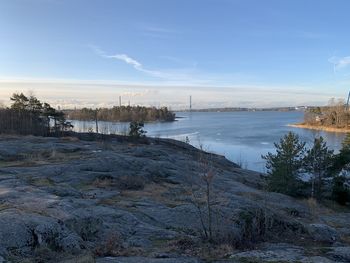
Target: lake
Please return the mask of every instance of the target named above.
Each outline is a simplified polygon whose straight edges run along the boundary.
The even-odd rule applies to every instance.
[[[290,131],[297,133],[302,140],[306,141],[309,146],[315,136],[322,136],[326,139],[328,146],[336,151],[340,149],[344,134],[318,131],[289,127],[288,124],[297,123],[303,121],[303,112],[296,111],[292,112],[262,111],[254,112],[180,112],[176,113],[178,120],[174,122],[168,122],[148,123],[144,125],[147,132],[147,136],[175,139],[185,141],[187,137],[192,145],[198,147],[202,146],[204,150],[224,155],[230,160],[241,164],[245,168],[263,172],[265,171],[265,163],[260,156],[274,151],[274,142],[278,142],[281,137]],[[103,133],[126,133],[128,129],[128,123],[99,122],[99,131]],[[74,130],[78,132],[85,132],[89,130],[94,130],[95,126],[94,122],[87,122],[73,121]]]

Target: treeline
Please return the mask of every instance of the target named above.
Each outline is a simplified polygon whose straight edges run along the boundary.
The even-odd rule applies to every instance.
[[[133,106],[124,106],[116,107],[116,106],[112,108],[101,108],[97,109],[85,108],[77,110],[67,111],[66,110],[67,118],[73,120],[89,121],[96,120],[102,121],[123,122],[130,122],[134,121],[139,122],[164,121],[175,121],[175,113],[169,111],[167,107],[157,108],[153,107]]]
[[[347,128],[350,123],[350,113],[346,105],[344,100],[340,99],[339,100],[331,99],[326,107],[313,107],[309,109],[305,112],[304,119],[305,124],[317,126],[323,126],[339,128]]]
[[[266,160],[267,176],[267,190],[281,193],[297,197],[311,197],[319,200],[332,199],[343,205],[347,204],[350,200],[350,135],[349,133],[343,143],[342,148],[338,154],[334,154],[333,150],[330,150],[322,137],[315,138],[313,144],[310,148],[306,148],[306,143],[300,140],[296,134],[290,132],[281,139],[279,143],[275,143],[276,153],[269,153],[262,157]]]
[[[10,98],[13,104],[8,108],[0,108],[0,133],[7,134],[33,135],[40,136],[58,135],[62,132],[69,130],[73,127],[70,123],[66,121],[64,113],[62,111],[58,111],[45,102],[42,102],[33,95],[26,96],[22,93],[18,94],[16,93]]]

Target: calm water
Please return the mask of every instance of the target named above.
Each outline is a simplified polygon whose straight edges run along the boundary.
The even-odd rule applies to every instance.
[[[232,161],[241,163],[243,167],[258,171],[264,171],[265,164],[261,157],[262,154],[274,151],[273,143],[278,142],[281,137],[289,131],[292,131],[300,135],[301,139],[310,144],[315,136],[323,136],[327,141],[328,146],[336,151],[340,148],[344,135],[342,134],[331,133],[288,127],[287,124],[296,123],[303,120],[303,112],[195,112],[191,113],[183,112],[179,112],[176,116],[181,117],[177,121],[169,123],[151,123],[144,125],[148,136],[170,138],[185,141],[187,136],[192,145],[199,147],[201,144],[205,150],[217,153],[225,156]],[[107,133],[125,133],[128,128],[128,123],[116,123],[100,122],[99,126],[100,132]],[[79,132],[93,130],[95,126],[93,122],[84,122],[74,121],[75,130]]]

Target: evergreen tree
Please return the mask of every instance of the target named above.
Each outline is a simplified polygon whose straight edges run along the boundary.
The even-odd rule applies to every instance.
[[[26,108],[28,110],[35,113],[38,113],[42,112],[43,108],[43,104],[33,95],[30,95],[28,99],[28,104]]]
[[[22,93],[19,94],[15,93],[14,93],[10,99],[10,100],[14,102],[12,103],[11,108],[17,110],[27,110],[28,105],[29,103],[29,99]]]
[[[129,130],[129,136],[130,136],[134,138],[139,138],[145,136],[146,132],[146,131],[143,130],[144,124],[142,122],[138,122],[134,121],[130,123]]]
[[[349,201],[350,201],[350,192],[349,188],[346,184],[346,178],[343,176],[335,176],[333,180],[332,196],[333,200],[337,201],[339,204],[344,205]]]
[[[342,143],[342,150],[350,150],[350,133],[347,133]]]
[[[333,168],[332,166],[332,171],[337,172],[341,171],[344,167],[346,165],[350,163],[350,133],[348,133],[344,139],[342,143],[342,147],[340,150],[339,154],[336,155],[334,161]]]
[[[311,174],[311,183],[312,187],[311,192],[311,196],[312,198],[316,197],[320,199],[322,195],[322,185],[323,187],[325,177],[329,175],[330,170],[333,164],[333,150],[329,150],[322,136],[314,139],[314,143],[312,148],[308,150],[306,155],[304,159],[304,167],[306,171]]]
[[[32,133],[39,134],[43,134],[43,130],[45,131],[44,135],[49,134],[52,130],[53,127],[54,132],[64,131],[69,129],[73,127],[70,122],[66,121],[64,113],[61,111],[57,111],[47,103],[43,103],[33,95],[26,96],[22,93],[14,93],[10,99],[13,101],[10,111],[14,111],[17,115],[16,120],[17,123],[13,129],[20,133],[29,133],[32,129]],[[55,124],[51,127],[51,121]]]
[[[266,160],[266,166],[268,173],[268,190],[282,193],[290,195],[298,195],[299,186],[302,184],[299,177],[301,169],[303,164],[303,160],[305,152],[305,142],[301,142],[296,134],[290,132],[281,139],[279,144],[275,142],[276,153],[274,154],[269,152],[268,154],[261,157]]]

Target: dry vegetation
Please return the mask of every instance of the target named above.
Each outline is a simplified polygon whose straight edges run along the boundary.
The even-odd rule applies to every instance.
[[[312,128],[316,129],[318,127],[323,127],[329,131],[337,132],[342,130],[349,131],[350,117],[350,113],[348,108],[345,104],[344,100],[340,99],[340,100],[331,99],[326,107],[315,107],[308,109],[305,113],[304,118],[304,122],[298,126],[302,126],[306,128]]]

